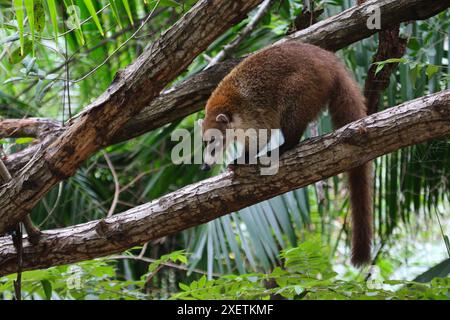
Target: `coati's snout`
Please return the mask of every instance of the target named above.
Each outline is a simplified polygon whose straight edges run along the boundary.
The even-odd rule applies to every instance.
[[[222,113],[216,115],[208,114],[207,112],[205,119],[199,120],[199,124],[201,128],[202,136],[202,140],[206,142],[206,144],[203,155],[203,163],[200,170],[206,171],[210,170],[213,165],[217,163],[219,159],[221,159],[223,155],[224,147],[226,144],[226,130],[229,126],[230,118],[226,115]]]

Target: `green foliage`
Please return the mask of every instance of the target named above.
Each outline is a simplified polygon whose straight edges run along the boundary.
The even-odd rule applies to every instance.
[[[284,262],[284,268],[277,267],[270,273],[255,273],[240,275],[226,275],[214,280],[207,280],[205,276],[188,284],[180,284],[181,292],[173,295],[172,299],[270,299],[276,296],[287,299],[303,299],[307,300],[326,299],[365,300],[388,299],[441,299],[450,300],[450,278],[436,278],[427,283],[422,283],[410,281],[380,280],[340,280],[333,271],[328,256],[329,250],[316,239],[303,242],[300,246],[282,252],[281,257]]]
[[[115,300],[120,299],[127,300],[148,299],[152,297],[145,289],[148,285],[148,282],[168,263],[176,263],[187,264],[187,259],[186,254],[183,249],[163,256],[149,264],[147,271],[137,280],[127,280],[118,274],[119,269],[116,262],[110,259],[99,259],[82,262],[77,264],[54,267],[44,270],[40,270],[24,272],[22,276],[22,290],[24,293],[24,299],[73,299],[77,300],[108,299]],[[11,299],[14,291],[13,280],[16,276],[15,274],[0,278],[0,297],[7,299]]]
[[[115,277],[116,272],[113,263],[103,260],[92,260],[83,262],[75,265],[55,267],[44,270],[31,271],[23,273],[22,280],[22,289],[24,293],[24,299],[74,299],[78,300],[91,299],[142,299],[146,296],[138,290],[133,289],[137,286],[143,285],[141,281],[128,281]],[[14,291],[12,281],[16,275],[11,275],[0,279],[0,292],[2,292],[5,299],[11,299]]]
[[[223,275],[216,279],[208,279],[205,274],[188,283],[178,283],[180,291],[171,295],[170,299],[269,299],[273,298],[314,300],[319,299],[371,300],[380,299],[450,299],[450,279],[443,270],[443,266],[439,265],[429,271],[415,281],[369,279],[367,282],[360,277],[349,280],[343,280],[333,271],[329,256],[329,250],[318,237],[310,237],[299,246],[283,251],[280,256],[283,262],[283,267],[275,267],[271,272],[236,275]],[[163,256],[149,264],[146,272],[137,280],[123,279],[115,262],[107,258],[98,259],[67,266],[54,267],[44,270],[23,272],[22,288],[25,299],[74,299],[79,300],[106,299],[141,300],[153,298],[150,288],[153,279],[163,267],[173,267],[175,263],[181,263],[180,267],[187,263],[186,252],[179,250]],[[14,274],[0,279],[0,291],[5,299],[12,299]],[[447,260],[444,267],[448,269]],[[433,272],[436,277],[430,277]],[[429,282],[423,281],[429,277]]]

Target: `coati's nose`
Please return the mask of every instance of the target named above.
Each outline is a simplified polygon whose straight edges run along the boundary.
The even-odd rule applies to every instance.
[[[203,163],[201,167],[201,170],[204,171],[209,171],[211,169],[210,165],[209,165],[205,163]]]

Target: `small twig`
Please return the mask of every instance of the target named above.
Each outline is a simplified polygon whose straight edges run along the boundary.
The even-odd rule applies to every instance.
[[[40,140],[50,133],[58,131],[62,128],[58,121],[46,118],[21,118],[19,119],[8,119],[0,120],[0,138],[12,138],[31,137],[36,138]]]
[[[60,182],[59,184],[57,198],[55,202],[54,203],[53,207],[49,210],[47,215],[45,219],[39,224],[39,227],[42,227],[48,220],[56,210],[56,208],[57,208],[62,195],[63,187],[64,182]]]
[[[273,0],[266,0],[261,3],[252,19],[237,37],[223,48],[215,57],[211,59],[206,68],[207,69],[228,57],[253,31],[262,18],[264,17],[270,7],[275,1]]]
[[[0,178],[1,178],[0,182],[2,181],[6,182],[12,179],[12,177],[9,172],[7,168],[1,159],[0,157]]]
[[[120,192],[120,186],[117,174],[113,165],[107,153],[103,151],[103,155],[105,159],[113,177],[115,187],[115,191],[113,200],[109,210],[107,214],[107,218],[108,217],[112,216],[116,208],[118,200],[119,200]]]
[[[148,246],[148,242],[146,242],[143,246],[140,253],[139,252],[138,258],[141,259],[143,258]]]
[[[22,300],[21,287],[23,260],[23,245],[22,230],[21,225],[19,222],[12,234],[12,236],[13,242],[17,252],[17,276],[16,280],[13,280],[14,289],[15,293],[15,299],[18,300]]]

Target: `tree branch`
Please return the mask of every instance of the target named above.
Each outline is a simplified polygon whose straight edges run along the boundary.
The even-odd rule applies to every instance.
[[[71,121],[67,129],[60,135],[44,150],[39,151],[14,179],[0,187],[0,234],[5,232],[23,218],[56,183],[71,176],[84,161],[95,152],[109,144],[113,135],[127,122],[153,100],[165,86],[184,70],[198,54],[205,50],[209,44],[231,26],[244,19],[247,13],[263,0],[230,1],[226,0],[200,0],[191,9],[156,41],[132,64],[118,74],[108,89],[84,111]]]
[[[228,44],[211,60],[206,68],[208,68],[222,61],[230,55],[253,31],[258,24],[260,20],[264,17],[275,0],[264,0],[258,8],[258,9],[254,16],[251,20],[243,29],[235,39]]]
[[[10,119],[0,120],[0,138],[9,138],[32,137],[40,139],[49,134],[62,129],[60,123],[55,120],[43,118],[25,118],[21,119]]]
[[[299,146],[285,154],[280,160],[280,168],[276,175],[260,175],[258,166],[236,166],[234,170],[183,188],[153,201],[108,218],[61,229],[46,231],[37,245],[31,245],[25,238],[23,250],[23,270],[29,270],[76,262],[121,252],[130,247],[181,231],[297,188],[303,187],[312,183],[348,170],[377,157],[403,147],[450,134],[450,89],[439,93],[423,97],[383,111],[351,123],[329,134],[303,141]],[[0,276],[15,272],[17,256],[13,244],[9,238],[0,238]]]
[[[377,65],[374,63],[386,60],[390,58],[399,58],[403,56],[406,50],[408,39],[400,37],[400,24],[398,24],[381,31],[378,36],[378,48],[373,58],[373,62],[368,71],[364,87],[364,95],[366,98],[367,113],[372,114],[377,112],[380,98],[380,93],[386,89],[389,86],[391,74],[396,70],[398,63],[389,63],[377,74]],[[367,0],[358,0],[358,4],[364,3]]]

